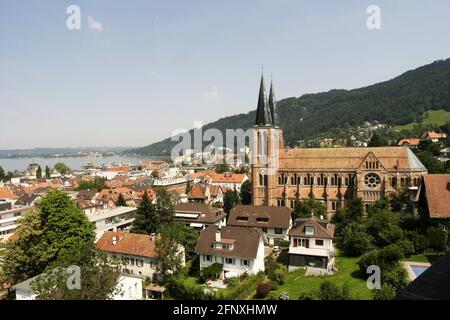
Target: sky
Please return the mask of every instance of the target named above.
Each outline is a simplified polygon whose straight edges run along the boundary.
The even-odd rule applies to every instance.
[[[248,112],[255,109],[262,65],[267,82],[272,75],[278,99],[334,89],[352,89],[391,79],[406,71],[450,56],[450,0],[423,1],[419,0],[348,0],[344,1],[308,0],[114,0],[32,0],[28,1],[0,0],[0,149],[45,147],[116,146],[143,146],[167,137],[176,129],[193,127],[196,120],[205,124],[224,116]],[[370,30],[367,26],[367,7],[376,4],[380,10],[380,29]],[[72,16],[65,11],[71,4],[80,7],[80,29],[67,29],[67,21]]]

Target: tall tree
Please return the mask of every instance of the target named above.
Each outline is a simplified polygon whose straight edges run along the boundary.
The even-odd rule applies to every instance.
[[[118,198],[116,202],[116,206],[127,206],[126,200],[124,198],[122,194],[123,193],[119,193],[119,194]]]
[[[36,172],[36,179],[42,179],[42,169],[40,165],[39,165]]]
[[[31,283],[31,287],[37,295],[37,299],[42,300],[106,300],[111,299],[114,294],[119,293],[120,288],[117,285],[117,281],[120,275],[121,267],[120,261],[116,259],[110,259],[103,253],[95,250],[94,243],[76,245],[69,251],[59,257],[58,261],[54,265],[52,270],[39,277]],[[80,278],[73,280],[76,271],[73,266],[79,267],[80,274]],[[79,280],[79,288],[75,287],[76,280]],[[72,265],[72,269],[67,268]],[[68,283],[73,285],[71,288]]]
[[[293,213],[293,217],[294,219],[301,218],[307,218],[313,216],[326,218],[327,216],[327,211],[326,207],[324,203],[313,198],[311,198],[306,200],[297,202],[294,209]]]
[[[389,141],[378,133],[376,131],[372,136],[369,142],[368,146],[371,147],[380,147],[389,146]]]
[[[141,201],[138,206],[133,223],[131,228],[131,232],[135,233],[146,234],[156,233],[158,226],[158,216],[154,205],[148,195],[147,191],[145,191]]]
[[[59,255],[70,251],[75,246],[89,243],[93,244],[95,240],[94,227],[83,212],[77,208],[70,198],[65,192],[58,190],[53,190],[41,199],[38,210],[28,212],[21,221],[21,225],[17,232],[18,239],[9,243],[2,270],[3,277],[9,282],[13,284],[41,273],[57,260]]]
[[[6,176],[4,169],[0,166],[0,181],[5,180]]]
[[[46,164],[45,172],[45,176],[46,178],[50,178],[51,174],[50,173],[50,169]]]
[[[245,205],[247,205],[251,204],[252,198],[252,186],[249,180],[247,180],[242,184],[240,194],[241,203]]]
[[[167,224],[171,223],[173,221],[174,209],[173,201],[172,196],[165,188],[161,187],[156,187],[156,202],[155,204],[156,210],[159,216],[159,225],[158,229],[162,227]]]
[[[70,168],[65,164],[61,162],[54,164],[54,166],[55,170],[59,172],[59,173],[63,175],[68,173],[70,172]]]
[[[224,197],[224,210],[226,213],[230,213],[231,209],[236,206],[240,202],[238,193],[235,189],[233,190],[230,189],[226,191]]]

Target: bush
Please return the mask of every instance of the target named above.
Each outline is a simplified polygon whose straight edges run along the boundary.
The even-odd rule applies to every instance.
[[[204,282],[210,279],[216,279],[219,277],[223,270],[223,265],[219,263],[214,263],[209,266],[205,268],[204,268],[200,271],[201,275],[200,278],[201,282]]]
[[[395,297],[396,293],[395,289],[390,285],[386,284],[387,285],[383,285],[380,289],[373,290],[373,299],[376,300],[391,300]]]
[[[428,246],[428,239],[424,236],[420,234],[416,231],[406,231],[405,234],[405,238],[409,240],[413,243],[414,247],[416,253],[422,253]]]
[[[172,298],[183,300],[206,300],[212,298],[205,294],[202,286],[198,285],[189,285],[184,282],[184,278],[176,276],[174,277],[170,277],[166,282],[166,286]]]
[[[273,291],[277,290],[279,286],[278,282],[274,281],[270,281],[269,284],[270,290]]]
[[[405,257],[409,257],[415,253],[415,250],[414,245],[411,241],[404,239],[406,240],[400,240],[396,242],[396,245],[402,250],[403,254]]]
[[[246,298],[253,292],[254,292],[256,285],[264,281],[265,275],[264,277],[264,273],[260,272],[259,273],[253,276],[247,276],[245,280],[244,280],[227,293],[227,295],[224,299],[233,300],[242,300]]]
[[[434,249],[439,252],[444,251],[447,249],[447,240],[448,236],[447,232],[442,229],[444,228],[438,227],[429,227],[427,230],[427,237],[429,245],[430,248]]]
[[[318,293],[318,297],[322,300],[342,300],[342,293],[338,286],[328,280],[325,280],[320,286],[319,292]]]
[[[280,247],[284,248],[288,248],[290,245],[290,241],[286,240],[284,240],[280,242]]]
[[[267,297],[268,300],[279,300],[279,294],[278,294],[275,292],[270,292]]]
[[[276,270],[268,275],[268,276],[270,280],[275,281],[280,285],[284,284],[287,272],[286,268],[285,267],[280,265]]]
[[[264,298],[269,294],[271,290],[269,284],[267,283],[261,283],[257,285],[256,292],[256,297],[259,298]]]
[[[301,293],[298,299],[301,300],[316,300],[318,299],[317,294],[317,292],[313,290],[312,290],[308,292]]]
[[[392,266],[389,270],[383,271],[383,268],[382,270],[382,275],[381,279],[382,281],[382,285],[388,285],[393,286],[394,290],[398,291],[405,287],[408,283],[408,279],[407,272],[403,266],[398,262],[397,263],[393,268]]]

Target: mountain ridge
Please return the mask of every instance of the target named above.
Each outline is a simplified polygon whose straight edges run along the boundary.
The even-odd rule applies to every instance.
[[[298,140],[312,138],[338,128],[344,129],[359,125],[364,122],[376,120],[389,125],[403,125],[420,119],[426,111],[441,109],[450,111],[450,59],[438,60],[431,63],[406,72],[392,79],[359,88],[349,90],[343,89],[334,89],[324,92],[305,94],[299,97],[288,97],[277,102],[280,126],[284,131],[286,145],[295,146]],[[253,126],[256,114],[256,106],[253,111],[224,117],[204,125],[201,129],[217,128],[224,133],[226,129],[234,129],[241,128],[245,130]],[[178,144],[169,137],[158,142],[139,148],[128,150],[127,153],[152,156],[167,156],[174,145]],[[255,91],[255,102],[257,93]],[[190,132],[192,136],[193,129]]]

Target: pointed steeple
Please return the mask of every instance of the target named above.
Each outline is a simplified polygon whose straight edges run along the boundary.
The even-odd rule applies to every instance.
[[[276,101],[275,96],[273,82],[271,78],[271,80],[268,104],[271,116],[272,124],[273,126],[277,126],[279,125],[278,120],[278,115]]]
[[[268,125],[272,125],[271,113],[268,107],[268,104],[265,93],[264,78],[263,74],[261,74],[260,90],[259,91],[258,101],[256,113],[256,118],[255,125],[261,125],[263,126]]]

